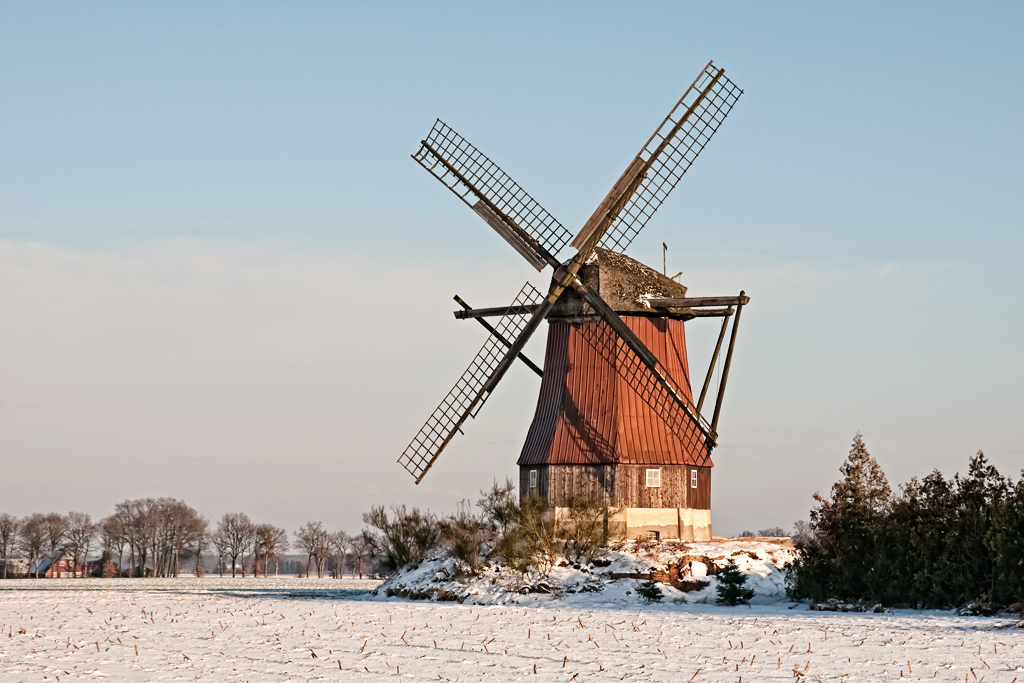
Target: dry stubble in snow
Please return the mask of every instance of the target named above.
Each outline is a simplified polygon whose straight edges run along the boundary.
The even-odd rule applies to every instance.
[[[828,614],[787,609],[786,604],[731,608],[702,605],[669,605],[631,610],[586,608],[552,603],[550,607],[487,606],[366,600],[366,583],[330,580],[98,580],[49,582],[9,581],[0,590],[0,681],[305,681],[367,679],[474,681],[528,677],[540,681],[674,681],[857,680],[1024,681],[1024,632],[1004,620],[954,616],[948,613]]]

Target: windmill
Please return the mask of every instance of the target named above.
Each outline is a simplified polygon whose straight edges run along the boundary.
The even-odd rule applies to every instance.
[[[521,495],[543,495],[556,506],[572,493],[596,492],[609,502],[611,524],[623,533],[677,536],[710,536],[710,518],[683,512],[710,509],[710,453],[717,443],[717,426],[739,320],[746,296],[687,298],[685,287],[622,254],[694,162],[743,92],[710,61],[654,132],[575,237],[499,167],[439,119],[412,157],[461,199],[537,270],[553,269],[551,285],[546,295],[527,282],[507,307],[474,310],[460,298],[456,317],[477,320],[489,330],[490,337],[397,461],[420,482],[469,416],[474,418],[517,358],[542,377],[541,399],[520,461]],[[682,323],[694,317],[723,317],[719,338],[698,402],[693,401],[689,383]],[[544,371],[522,354],[528,340],[546,318],[551,323]],[[710,423],[701,414],[730,319],[732,332]],[[643,473],[646,493],[628,494],[639,471]],[[558,256],[567,246],[576,250],[567,260]],[[667,478],[677,485],[663,485],[661,474],[667,466]],[[705,487],[707,504],[696,501]],[[493,326],[484,318],[501,316]]]

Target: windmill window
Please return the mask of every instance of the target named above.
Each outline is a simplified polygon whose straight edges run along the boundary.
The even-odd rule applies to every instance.
[[[698,488],[698,482],[697,484],[698,477],[697,470],[691,470],[691,488]]]
[[[646,485],[648,488],[661,487],[661,469],[646,469]]]
[[[529,489],[534,490],[538,488],[538,471],[534,469],[529,471]]]

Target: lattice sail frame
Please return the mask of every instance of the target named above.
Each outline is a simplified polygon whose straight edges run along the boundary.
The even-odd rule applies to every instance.
[[[656,379],[651,369],[643,363],[621,337],[601,319],[582,324],[577,320],[579,334],[615,371],[664,422],[682,443],[685,448],[696,457],[698,466],[706,466],[710,460],[707,444],[709,439],[714,442],[710,426],[697,412],[695,408],[668,373],[662,368],[661,377],[670,387],[675,396],[670,396],[667,388]]]
[[[647,163],[667,139],[667,143],[651,164],[644,178],[599,242],[599,246],[622,253],[642,229],[672,191],[717,130],[743,92],[724,75],[724,70],[714,67],[710,61],[641,150],[637,157]]]
[[[436,177],[458,197],[480,215],[505,238],[509,239],[491,220],[489,214],[494,214],[513,229],[518,228],[524,232],[550,255],[556,255],[574,236],[496,164],[442,121],[439,118],[413,158]],[[539,270],[547,263],[544,253],[529,244],[531,240],[523,240],[535,254],[535,260],[524,254]],[[521,254],[519,246],[512,244]]]
[[[483,387],[505,355],[508,348],[518,338],[529,321],[529,316],[512,312],[516,307],[538,304],[545,297],[528,281],[520,291],[506,313],[495,326],[496,333],[490,336],[464,372],[407,447],[398,461],[400,465],[413,475],[419,483],[467,418],[487,400]]]

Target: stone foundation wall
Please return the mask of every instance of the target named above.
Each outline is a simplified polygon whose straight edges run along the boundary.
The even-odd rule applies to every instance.
[[[687,508],[608,508],[608,533],[611,538],[637,538],[650,536],[651,532],[657,532],[659,540],[676,539],[691,541],[709,540],[712,534],[710,510]],[[568,516],[568,508],[556,507],[555,514],[560,519]]]

